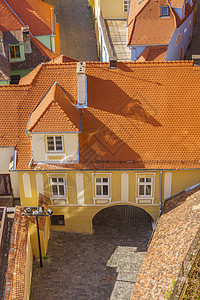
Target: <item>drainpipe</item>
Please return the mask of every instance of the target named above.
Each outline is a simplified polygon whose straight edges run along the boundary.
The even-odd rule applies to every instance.
[[[162,171],[160,171],[160,191],[159,206],[159,217],[161,215],[162,211]]]

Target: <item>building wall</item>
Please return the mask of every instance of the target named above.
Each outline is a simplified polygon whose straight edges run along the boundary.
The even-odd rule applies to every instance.
[[[11,184],[11,186],[13,190],[13,195],[15,198],[19,198],[19,191],[18,176],[16,172],[10,172],[9,170],[9,166],[11,159],[14,155],[14,148],[12,147],[7,147],[3,148],[0,148],[0,174],[10,174]]]
[[[58,134],[55,136],[62,136],[63,138],[63,153],[49,153],[48,154],[46,137],[49,136],[54,136],[51,134],[32,134],[31,137],[32,149],[34,161],[38,162],[53,161],[78,161],[78,134],[76,133],[69,133],[67,134]]]
[[[145,50],[146,46],[132,46],[131,49],[131,61],[135,61],[141,53]]]
[[[26,255],[25,272],[25,283],[24,298],[22,299],[27,300],[31,299],[30,298],[30,290],[31,284],[32,270],[33,256],[31,244],[30,239],[30,235],[28,234],[27,244],[26,251]]]
[[[194,11],[193,11],[187,19],[182,23],[180,27],[176,28],[169,42],[168,46],[165,60],[167,61],[174,60],[180,60],[180,53],[182,46],[183,48],[183,55],[185,55],[188,45],[191,40],[193,31],[193,27]],[[177,45],[177,36],[180,35],[181,37],[181,39],[179,43]]]
[[[0,80],[0,85],[9,85],[10,83],[10,81],[8,80]]]
[[[18,69],[19,70],[11,70],[10,73],[12,75],[20,75],[20,79],[21,78],[25,76],[30,73],[33,69],[26,69],[22,70]]]
[[[123,0],[100,0],[100,9],[102,12],[103,17],[107,19],[108,18],[115,18],[117,19],[122,18],[126,19],[127,17],[127,13],[124,13],[123,10]]]
[[[54,45],[51,44],[51,35],[43,35],[39,36],[35,36],[37,39],[49,49],[52,51],[53,50],[54,52],[55,48],[54,50]]]
[[[57,230],[73,231],[78,232],[87,232],[92,233],[92,220],[96,213],[102,209],[114,205],[128,205],[139,206],[150,214],[155,222],[159,216],[160,204],[160,189],[162,188],[162,205],[164,200],[200,182],[200,170],[165,171],[161,172],[157,171],[125,171],[99,172],[86,171],[82,172],[73,171],[67,172],[27,172],[25,178],[22,172],[18,172],[19,180],[21,202],[22,206],[37,206],[39,191],[52,200],[49,204],[55,215],[64,215],[65,221],[65,226],[53,226],[50,228]],[[55,203],[52,197],[51,184],[50,177],[65,178],[66,190],[66,198],[60,199]],[[153,193],[152,197],[138,197],[138,177],[153,177]],[[95,198],[95,178],[105,178],[109,178],[109,186],[110,190],[109,197],[103,198]],[[26,195],[24,191],[30,183],[31,193]],[[162,176],[162,186],[160,184],[160,176]],[[27,184],[27,174],[30,181]],[[39,182],[37,176],[41,176]]]
[[[50,217],[46,217],[45,222],[45,227],[43,232],[43,230],[39,230],[40,235],[40,239],[42,256],[45,256],[47,253],[48,247],[48,243],[50,236],[50,230],[51,226]],[[29,224],[29,230],[31,245],[32,250],[33,254],[36,258],[39,258],[38,238],[37,233],[37,229],[35,223],[34,223],[30,221]]]

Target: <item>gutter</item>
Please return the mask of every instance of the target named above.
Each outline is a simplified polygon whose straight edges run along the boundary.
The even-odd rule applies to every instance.
[[[162,211],[162,171],[158,171],[160,172],[160,190],[159,205],[159,217],[161,215]]]
[[[16,167],[17,155],[17,150],[14,150],[14,156],[13,167],[13,171],[16,171]]]

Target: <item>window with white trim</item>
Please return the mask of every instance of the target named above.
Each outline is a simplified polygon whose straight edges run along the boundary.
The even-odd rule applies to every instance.
[[[123,11],[124,13],[128,13],[130,0],[123,0]]]
[[[98,197],[109,197],[109,178],[95,178],[95,196]]]
[[[63,140],[62,136],[49,136],[51,137],[47,137],[47,146],[48,152],[63,152]]]
[[[169,7],[167,6],[160,6],[160,17],[164,17],[169,16]]]
[[[62,197],[66,195],[65,192],[65,179],[63,178],[51,178],[51,182],[52,194],[53,197],[58,198]]]
[[[151,177],[142,177],[138,178],[138,196],[141,197],[152,197],[153,185],[153,178]]]

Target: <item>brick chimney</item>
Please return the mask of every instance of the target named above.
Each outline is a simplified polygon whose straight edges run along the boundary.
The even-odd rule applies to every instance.
[[[24,49],[25,54],[28,53],[26,54],[31,54],[32,52],[31,43],[30,34],[29,27],[28,25],[21,28],[21,29],[23,37]]]
[[[86,105],[87,99],[87,87],[86,89],[87,80],[85,72],[86,70],[86,62],[78,62],[77,65],[76,73],[77,75],[77,104],[81,106],[82,105]]]

